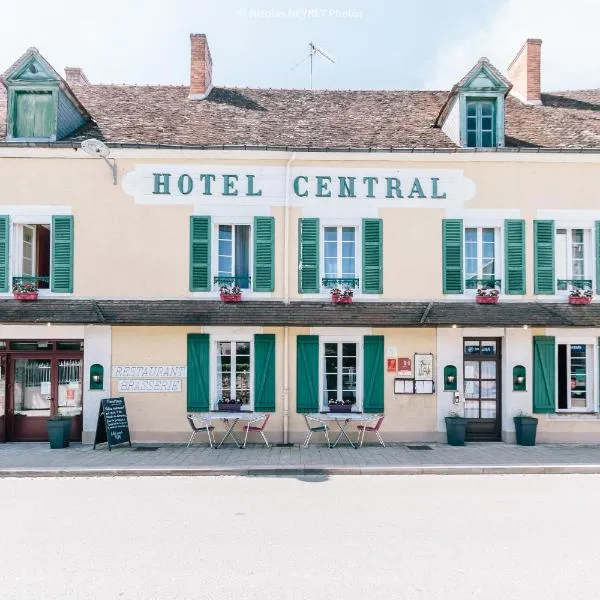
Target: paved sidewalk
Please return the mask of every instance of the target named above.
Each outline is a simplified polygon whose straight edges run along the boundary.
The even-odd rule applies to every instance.
[[[278,475],[357,474],[441,474],[528,473],[600,473],[600,445],[572,445],[550,444],[527,447],[498,443],[470,443],[464,447],[452,447],[445,444],[392,444],[385,448],[378,446],[366,446],[360,449],[341,447],[330,449],[325,446],[312,445],[307,449],[298,446],[282,447],[249,446],[244,450],[233,447],[224,447],[218,450],[200,444],[188,449],[184,445],[118,447],[109,452],[105,445],[93,450],[92,446],[73,444],[69,449],[51,450],[47,443],[0,443],[0,477],[13,476],[172,475]]]

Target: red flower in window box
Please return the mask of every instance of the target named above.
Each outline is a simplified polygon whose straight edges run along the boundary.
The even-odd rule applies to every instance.
[[[337,288],[333,288],[330,293],[331,293],[331,297],[332,303],[336,303],[347,304],[352,303],[353,299],[353,290],[350,288],[346,288],[342,291],[341,289]]]
[[[590,290],[583,291],[578,289],[571,291],[568,300],[569,304],[576,305],[581,305],[590,304],[592,300],[593,296],[593,292]]]
[[[22,301],[33,301],[37,300],[38,296],[38,289],[33,282],[27,282],[15,281],[12,286],[13,296],[14,294],[15,299]]]
[[[480,304],[497,304],[499,299],[499,294],[498,290],[491,288],[493,289],[478,288],[476,295],[476,302]]]
[[[234,284],[231,288],[227,286],[222,286],[220,289],[220,299],[224,302],[232,303],[233,302],[239,302],[242,300],[242,296],[240,287]]]

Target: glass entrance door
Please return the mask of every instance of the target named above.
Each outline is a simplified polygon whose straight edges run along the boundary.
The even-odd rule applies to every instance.
[[[501,437],[501,408],[500,339],[464,339],[464,396],[465,410],[464,415],[468,420],[466,439],[472,441],[499,441]]]

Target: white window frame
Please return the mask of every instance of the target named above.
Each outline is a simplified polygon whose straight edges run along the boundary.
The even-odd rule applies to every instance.
[[[356,396],[356,402],[352,408],[352,412],[363,413],[363,389],[364,359],[363,336],[351,335],[337,335],[333,336],[319,336],[319,408],[320,412],[329,412],[329,406],[325,404],[323,396],[324,388],[324,378],[325,374],[324,369],[325,362],[324,349],[326,343],[336,343],[340,344],[347,343],[352,343],[356,344],[357,351]]]
[[[319,235],[319,285],[321,290],[321,294],[328,294],[331,288],[324,286],[322,282],[325,277],[325,229],[335,227],[339,230],[340,237],[342,228],[351,227],[355,230],[355,278],[359,280],[359,284],[354,290],[354,296],[358,295],[362,288],[362,227],[362,223],[353,219],[321,219]],[[341,274],[342,250],[341,237],[337,241],[339,250],[337,258],[339,271]]]
[[[219,226],[226,225],[230,226],[247,225],[250,227],[249,238],[249,271],[250,283],[248,289],[243,289],[243,293],[248,293],[252,292],[254,283],[253,279],[254,267],[254,227],[252,218],[239,218],[223,217],[225,218],[213,219],[211,241],[211,256],[215,258],[211,260],[211,288],[218,292],[220,285],[214,283],[214,279],[219,275],[218,261],[219,257]],[[235,241],[233,238],[232,245],[233,243],[232,266],[235,266]]]
[[[555,401],[555,411],[560,414],[571,413],[598,413],[598,388],[597,341],[592,338],[585,338],[581,339],[571,338],[557,338],[555,341],[556,388]],[[588,382],[587,391],[587,406],[584,408],[575,408],[559,409],[559,392],[558,379],[559,375],[558,366],[558,349],[559,345],[586,345],[586,382]],[[569,355],[566,360],[569,361]],[[591,379],[591,385],[588,384]]]
[[[23,227],[28,226],[35,226],[42,225],[47,226],[50,233],[49,241],[50,267],[49,277],[51,277],[53,260],[52,251],[52,218],[44,216],[37,217],[29,217],[11,218],[10,223],[10,233],[9,246],[10,257],[9,264],[10,269],[9,283],[9,291],[12,286],[13,277],[23,277]],[[48,288],[44,288],[37,290],[40,297],[51,295],[51,281],[49,279]],[[36,237],[34,236],[32,247],[34,262],[36,255]]]
[[[504,292],[505,281],[504,277],[503,244],[503,228],[497,225],[492,224],[488,225],[474,224],[467,222],[463,224],[463,284],[465,293],[476,295],[478,285],[472,289],[468,289],[466,286],[467,279],[466,266],[467,255],[466,250],[467,246],[466,235],[467,229],[476,229],[477,233],[477,279],[483,279],[483,229],[494,229],[494,250],[495,274],[494,279],[501,280],[500,293]]]
[[[242,405],[241,410],[247,412],[254,412],[255,396],[254,380],[255,372],[254,336],[245,334],[235,335],[230,335],[224,334],[222,335],[210,335],[210,342],[211,355],[210,364],[211,388],[211,410],[218,410],[218,383],[217,379],[218,375],[217,370],[218,344],[224,342],[234,343],[235,342],[244,342],[250,344],[250,402],[246,405]]]
[[[556,293],[561,296],[569,294],[573,288],[569,283],[566,290],[558,290],[558,279],[573,280],[572,265],[572,234],[573,230],[578,229],[583,230],[584,256],[584,275],[582,279],[586,279],[591,281],[591,289],[595,290],[595,279],[594,275],[595,271],[595,260],[593,244],[593,229],[586,223],[573,223],[563,224],[559,222],[555,224],[553,243],[555,250],[555,269],[556,267],[555,279]],[[566,277],[558,277],[558,230],[567,230],[566,251]]]

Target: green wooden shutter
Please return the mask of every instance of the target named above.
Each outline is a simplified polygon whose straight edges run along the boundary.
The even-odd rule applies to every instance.
[[[10,217],[7,215],[1,215],[0,218],[0,292],[9,292],[9,262],[10,236],[9,232],[10,222]]]
[[[363,391],[364,395],[363,406],[364,413],[382,413],[384,410],[384,336],[364,336],[364,377]]]
[[[274,217],[254,217],[254,247],[253,288],[255,292],[271,292],[274,290],[275,248],[275,222]]]
[[[526,287],[525,274],[525,221],[521,219],[517,220],[508,219],[504,221],[505,245],[505,282],[503,282],[503,289],[506,294],[525,294]]]
[[[595,244],[596,280],[596,293],[600,295],[600,221],[595,221]]]
[[[188,334],[187,339],[187,410],[190,412],[197,412],[208,411],[210,407],[209,375],[210,371],[210,357],[209,334]]]
[[[302,413],[319,412],[319,337],[311,335],[298,335],[297,340],[296,390],[296,396],[297,412]]]
[[[53,93],[40,91],[31,92],[17,91],[14,100],[15,104],[13,136],[16,138],[47,138],[52,136],[56,130],[56,120]]]
[[[210,276],[211,272],[211,216],[190,216],[190,291],[211,291],[211,286]]]
[[[378,294],[383,293],[383,228],[382,219],[363,219],[362,222],[362,288],[363,293]]]
[[[551,295],[555,293],[554,262],[554,221],[550,220],[536,220],[534,223],[534,294],[547,294]]]
[[[463,294],[463,223],[462,219],[443,219],[442,224],[443,266],[443,294]]]
[[[533,413],[555,413],[556,375],[555,338],[552,336],[534,336],[533,341]]]
[[[52,216],[52,245],[51,254],[52,258],[51,273],[51,291],[65,293],[73,293],[73,257],[74,235],[74,225],[73,216],[67,215],[65,216]]]
[[[318,218],[304,218],[299,220],[298,247],[299,271],[299,281],[298,285],[299,293],[317,293],[320,291],[319,270],[319,237],[320,223]]]
[[[254,410],[259,411],[274,412],[276,404],[275,395],[275,334],[256,334],[254,337],[254,363],[255,367],[254,386]]]

